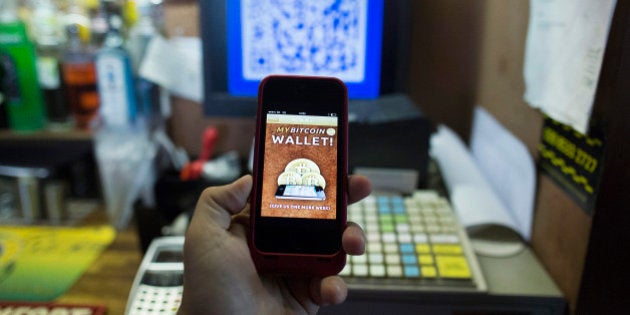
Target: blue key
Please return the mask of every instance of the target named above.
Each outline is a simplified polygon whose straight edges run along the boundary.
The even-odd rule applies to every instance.
[[[378,210],[380,214],[387,214],[391,213],[391,208],[388,206],[379,206]]]
[[[402,256],[402,261],[404,265],[417,265],[417,260],[415,255],[411,254],[406,254]]]
[[[396,205],[402,205],[404,200],[402,197],[398,196],[394,196],[393,198],[392,196],[392,203]]]
[[[400,244],[400,252],[403,254],[414,254],[414,248],[413,244],[409,243],[404,243]]]
[[[393,213],[394,212],[396,214],[404,214],[405,212],[405,207],[401,205],[394,205]]]
[[[416,266],[405,266],[404,268],[404,272],[405,276],[410,277],[419,277],[420,273],[419,268]]]

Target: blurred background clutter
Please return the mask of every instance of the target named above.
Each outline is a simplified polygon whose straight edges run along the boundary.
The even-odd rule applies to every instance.
[[[368,254],[350,259],[342,274],[351,289],[346,304],[323,308],[320,313],[532,314],[617,313],[628,308],[626,273],[628,232],[630,130],[627,126],[630,73],[630,2],[609,0],[527,0],[521,1],[383,0],[0,0],[0,313],[16,307],[91,310],[93,314],[130,314],[130,305],[144,312],[140,287],[181,295],[182,239],[200,193],[209,186],[225,184],[251,171],[252,140],[255,136],[257,83],[276,62],[299,72],[304,61],[321,62],[312,68],[361,69],[361,75],[343,79],[349,86],[349,172],[370,176],[376,194],[348,210],[348,218],[358,222],[368,233]],[[405,207],[422,203],[425,218],[407,217]]]

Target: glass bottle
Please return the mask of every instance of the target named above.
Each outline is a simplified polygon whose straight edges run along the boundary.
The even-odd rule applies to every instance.
[[[88,129],[97,114],[99,105],[99,97],[97,89],[97,80],[94,56],[89,47],[81,39],[79,26],[75,24],[67,25],[67,31],[68,41],[66,50],[64,54],[62,71],[66,89],[66,93],[70,111],[76,124],[79,129]]]
[[[159,86],[139,76],[139,71],[141,63],[146,53],[148,45],[153,38],[160,35],[160,29],[156,26],[155,19],[162,7],[150,0],[140,0],[135,3],[138,18],[136,23],[129,29],[126,47],[129,53],[134,73],[136,77],[136,89],[138,97],[138,115],[143,117],[152,129],[159,127],[163,124],[162,113],[161,114],[160,90]]]
[[[116,14],[109,17],[110,24],[108,33],[103,46],[98,52],[96,58],[96,64],[98,79],[98,89],[101,102],[100,107],[100,116],[105,127],[124,127],[129,126],[135,122],[136,110],[135,82],[132,74],[131,61],[129,55],[123,48],[124,41],[120,32],[122,25],[122,18]]]
[[[63,33],[62,22],[60,18],[60,12],[55,4],[50,0],[33,0],[31,3],[33,7],[33,13],[31,26],[37,51],[37,66],[39,83],[42,90],[48,118],[49,126],[53,128],[68,126],[70,115],[68,106],[62,84],[61,69],[61,59],[65,37]]]

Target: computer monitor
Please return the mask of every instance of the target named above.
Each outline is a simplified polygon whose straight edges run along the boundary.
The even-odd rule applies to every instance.
[[[409,48],[410,20],[409,1],[359,0],[302,1],[298,0],[209,0],[200,2],[201,35],[203,43],[204,77],[204,114],[211,117],[232,116],[254,116],[256,112],[256,98],[259,81],[268,74],[326,75],[338,77],[346,82],[349,92],[351,112],[356,103],[377,102],[381,97],[394,93],[404,93],[406,89]]]

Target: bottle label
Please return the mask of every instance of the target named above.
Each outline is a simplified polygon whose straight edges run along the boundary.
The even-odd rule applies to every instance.
[[[38,75],[39,82],[42,88],[47,89],[58,89],[61,85],[60,75],[59,70],[59,63],[55,58],[51,57],[39,57],[37,61],[37,65]]]
[[[0,44],[6,45],[10,45],[21,44],[25,40],[24,37],[19,34],[4,33],[0,33]]]
[[[101,56],[97,61],[97,67],[98,85],[101,102],[101,116],[107,124],[114,126],[125,126],[130,122],[129,111],[129,106],[126,95],[127,92],[125,72],[125,65],[123,60],[114,56]]]
[[[8,54],[4,52],[0,51],[0,74],[2,74],[0,77],[0,89],[3,94],[3,98],[9,105],[18,104],[21,102],[21,93],[19,81],[18,70],[15,62],[13,58]]]
[[[63,74],[65,83],[72,85],[91,85],[96,83],[96,72],[94,63],[89,63],[64,63],[63,68]]]

